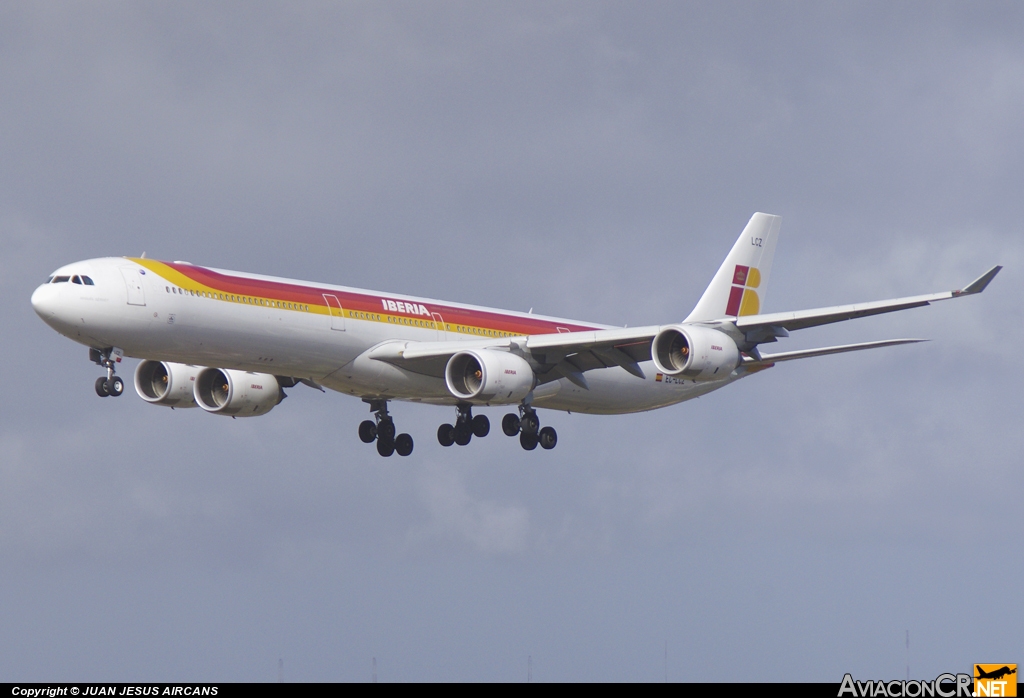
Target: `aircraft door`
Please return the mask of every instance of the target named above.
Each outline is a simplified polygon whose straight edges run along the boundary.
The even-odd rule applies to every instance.
[[[431,313],[432,317],[437,329],[437,339],[440,341],[446,341],[447,337],[443,317],[438,313]]]
[[[132,305],[145,306],[146,304],[140,271],[137,267],[121,267],[120,270],[125,282],[127,291],[127,304]]]
[[[330,294],[323,294],[326,303],[331,317],[331,330],[345,331],[344,314],[342,306],[337,296]]]

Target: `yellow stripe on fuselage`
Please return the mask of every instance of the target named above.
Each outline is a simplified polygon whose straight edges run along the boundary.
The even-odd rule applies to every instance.
[[[264,307],[325,315],[331,315],[330,308],[325,304],[296,303],[259,295],[231,293],[201,283],[161,261],[144,258],[132,258],[127,259],[147,269],[176,287],[192,294],[209,299],[260,307]],[[504,338],[524,335],[482,326],[446,323],[444,328],[439,328],[436,321],[391,314],[350,310],[343,310],[344,317],[354,320],[383,323],[425,329],[440,329],[457,334],[491,338]]]

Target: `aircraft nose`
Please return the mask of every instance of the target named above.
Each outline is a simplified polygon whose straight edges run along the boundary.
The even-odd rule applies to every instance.
[[[31,303],[35,311],[43,320],[47,320],[55,315],[57,308],[57,295],[52,284],[43,284],[34,291],[31,297]]]

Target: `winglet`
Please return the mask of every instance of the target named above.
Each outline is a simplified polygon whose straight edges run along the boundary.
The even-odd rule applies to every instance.
[[[992,268],[963,289],[952,293],[956,296],[967,295],[981,293],[1002,268],[999,264]]]

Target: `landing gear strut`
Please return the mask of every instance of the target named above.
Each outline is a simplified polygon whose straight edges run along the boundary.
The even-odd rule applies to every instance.
[[[540,428],[539,419],[534,409],[529,405],[524,404],[519,407],[520,414],[510,413],[505,416],[502,421],[502,430],[509,437],[519,435],[521,447],[526,450],[533,450],[539,445],[546,450],[553,449],[557,443],[557,432],[551,427]]]
[[[443,424],[438,428],[437,437],[440,444],[445,447],[451,446],[453,443],[462,446],[469,444],[473,436],[481,438],[489,434],[490,426],[488,418],[484,415],[473,416],[471,405],[461,403],[457,408],[458,413],[455,425],[449,424]]]
[[[403,457],[411,454],[414,446],[412,437],[406,433],[396,435],[396,429],[392,418],[388,412],[386,400],[365,400],[375,415],[375,421],[365,420],[359,426],[358,432],[361,440],[365,443],[377,442],[377,452],[384,457],[388,457],[396,452]]]
[[[119,376],[115,375],[115,362],[113,359],[113,349],[108,349],[104,350],[90,349],[90,360],[106,369],[106,377],[98,377],[95,383],[95,390],[98,396],[102,397],[113,396],[120,396],[124,390],[124,382]]]

